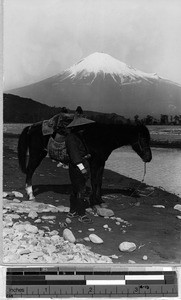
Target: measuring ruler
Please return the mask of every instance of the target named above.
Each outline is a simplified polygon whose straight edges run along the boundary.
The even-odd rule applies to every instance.
[[[6,274],[6,298],[33,298],[70,297],[141,297],[178,297],[177,276],[176,271],[127,271],[112,267],[110,269],[82,266],[80,267],[57,267],[39,268],[35,267],[29,268],[8,268]]]

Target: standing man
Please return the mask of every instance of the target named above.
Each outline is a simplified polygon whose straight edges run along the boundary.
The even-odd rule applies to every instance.
[[[86,146],[83,139],[83,131],[89,126],[95,122],[93,121],[82,117],[78,110],[75,115],[74,119],[67,127],[70,131],[66,138],[66,146],[70,161],[69,164],[69,174],[72,185],[72,192],[70,196],[70,211],[67,216],[71,218],[78,217],[79,222],[87,223],[91,223],[92,221],[90,217],[86,213],[87,202],[86,197],[86,183],[90,176],[90,172],[88,159],[91,157]]]

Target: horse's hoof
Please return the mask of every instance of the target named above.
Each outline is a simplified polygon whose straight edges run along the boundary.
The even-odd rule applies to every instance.
[[[31,201],[35,201],[36,200],[34,196],[32,196],[26,195],[28,196],[28,200]]]

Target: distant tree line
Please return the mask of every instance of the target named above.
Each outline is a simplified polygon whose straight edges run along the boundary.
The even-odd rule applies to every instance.
[[[15,95],[9,94],[4,94],[3,111],[3,119],[4,123],[34,123],[51,118],[53,116],[61,112],[68,112],[69,110],[64,107],[54,107],[56,106],[51,107],[47,105],[38,102],[31,99],[23,98]]]
[[[61,112],[73,112],[65,107],[52,107],[33,100],[31,99],[19,97],[20,96],[9,94],[4,94],[3,100],[3,119],[4,123],[33,123],[48,119],[57,114]],[[181,115],[176,115],[172,116],[172,115],[161,114],[159,118],[154,118],[153,116],[149,115],[141,119],[138,114],[134,116],[134,121],[138,123],[142,123],[146,125],[181,125]],[[90,113],[96,115],[101,113],[94,112]]]
[[[139,116],[140,115],[135,115],[134,118],[135,122],[138,123],[140,122],[146,125],[181,125],[181,115],[176,115],[172,116],[172,115],[161,114],[159,119],[154,117],[150,115],[148,115],[144,118],[140,119]]]

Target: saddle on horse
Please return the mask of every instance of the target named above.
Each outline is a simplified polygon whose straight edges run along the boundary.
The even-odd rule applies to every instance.
[[[42,134],[45,135],[51,135],[53,134],[55,130],[57,130],[62,127],[63,124],[65,124],[67,125],[73,120],[74,114],[66,113],[59,113],[48,120],[44,120],[42,123]]]

